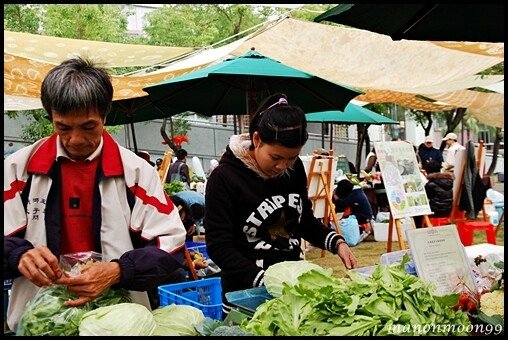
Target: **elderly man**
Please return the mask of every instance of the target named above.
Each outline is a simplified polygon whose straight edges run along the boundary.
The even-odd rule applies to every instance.
[[[53,134],[19,150],[4,160],[4,278],[14,279],[7,314],[7,322],[10,329],[15,330],[28,301],[37,294],[39,287],[62,283],[77,297],[63,302],[68,307],[82,306],[98,297],[109,288],[129,289],[132,301],[150,307],[148,293],[170,279],[173,272],[182,266],[178,256],[183,248],[186,232],[177,210],[165,192],[154,167],[131,151],[119,145],[104,128],[104,123],[111,106],[113,88],[109,73],[88,59],[72,58],[61,63],[48,72],[41,86],[41,101],[53,125]],[[90,251],[100,252],[107,261],[93,263],[75,276],[65,275],[59,264],[59,255]]]
[[[464,146],[463,146],[457,142],[458,138],[455,133],[448,133],[443,139],[443,141],[446,141],[447,149],[446,156],[442,165],[444,170],[453,172],[453,167],[454,169],[456,159],[456,155],[459,150],[465,150]]]

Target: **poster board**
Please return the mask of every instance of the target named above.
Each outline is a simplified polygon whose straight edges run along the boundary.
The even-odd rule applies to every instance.
[[[313,199],[314,204],[313,206],[314,216],[317,218],[325,218],[327,214],[328,203],[327,198],[323,195],[324,191],[323,184],[318,175],[312,177],[311,175],[309,187],[308,186],[309,197],[317,193],[317,197]],[[324,156],[321,158],[316,158],[314,164],[312,174],[319,174],[328,171],[330,165],[329,162],[332,162],[331,166],[332,172],[330,178],[327,173],[325,177],[330,179],[328,183],[328,189],[330,193],[333,192],[334,179],[336,175],[337,157],[329,156]],[[307,177],[309,177],[310,168],[313,156],[311,154],[306,156],[300,156],[306,172]]]
[[[425,281],[433,283],[436,287],[435,295],[441,296],[452,293],[457,285],[463,283],[470,288],[474,290],[475,286],[470,265],[471,263],[467,256],[465,249],[460,240],[456,225],[448,225],[437,228],[431,228],[409,229],[405,231],[418,276]]]
[[[398,219],[406,217],[425,215],[432,214],[418,165],[415,152],[412,145],[403,141],[390,141],[388,142],[375,142],[374,145],[378,162],[381,170],[381,174],[386,191],[391,213],[394,219]]]

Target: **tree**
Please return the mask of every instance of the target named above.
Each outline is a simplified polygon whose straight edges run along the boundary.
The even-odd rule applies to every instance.
[[[76,39],[93,40],[108,42],[123,42],[126,40],[127,18],[128,10],[122,5],[95,5],[79,4],[75,5],[65,4],[49,4],[44,6],[45,12],[43,19],[43,31],[44,35]]]
[[[40,17],[41,5],[27,4],[4,4],[4,30],[16,32],[22,32],[36,34],[38,33],[41,21]]]
[[[10,30],[37,34],[40,30],[44,35],[49,35],[61,37],[104,41],[121,42],[125,40],[125,33],[127,25],[127,18],[128,10],[121,5],[4,5],[4,26]],[[21,138],[26,141],[33,142],[52,133],[53,129],[51,122],[47,118],[47,112],[43,109],[38,110],[8,111],[4,113],[10,118],[24,116],[28,118],[29,123],[22,126]],[[115,134],[121,127],[107,127],[106,130]],[[43,23],[42,28],[38,27]]]

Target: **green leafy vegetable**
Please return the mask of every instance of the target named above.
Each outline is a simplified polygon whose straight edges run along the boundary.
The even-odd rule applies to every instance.
[[[269,294],[270,294],[274,297],[279,297],[282,293],[284,283],[291,286],[295,284],[299,276],[304,273],[313,269],[320,271],[324,274],[331,277],[333,272],[331,269],[327,270],[316,264],[306,261],[284,261],[279,263],[278,263],[271,266],[266,270],[263,279],[264,283]]]
[[[82,317],[85,313],[98,307],[131,301],[128,291],[123,289],[117,290],[108,289],[98,298],[82,306],[76,307],[68,307],[64,306],[64,302],[70,299],[78,299],[77,295],[72,293],[63,285],[52,285],[52,286],[41,288],[33,299],[30,301],[21,317],[16,334],[21,335],[73,336],[79,334],[78,327]]]
[[[84,314],[79,325],[79,336],[90,336],[125,335],[134,336],[153,335],[157,326],[153,315],[146,307],[140,304],[132,303],[123,303],[115,305],[100,307]]]
[[[195,336],[199,334],[194,327],[194,325],[199,323],[205,318],[203,312],[199,309],[195,307],[187,305],[178,305],[172,304],[167,306],[157,308],[152,313],[156,322],[157,327],[153,335],[158,335],[162,336],[171,335],[178,335],[182,336],[184,335]]]
[[[378,265],[369,279],[354,271],[349,271],[350,281],[328,276],[321,271],[313,269],[300,275],[293,284],[283,283],[282,296],[266,301],[259,306],[250,320],[244,320],[240,326],[246,331],[258,335],[276,336],[293,335],[423,335],[422,329],[429,335],[465,335],[470,322],[467,314],[462,311],[454,312],[451,308],[457,301],[457,295],[440,297],[433,296],[435,288],[429,283],[423,281],[405,271],[405,261],[398,266]],[[432,327],[432,325],[442,325],[447,327]],[[456,324],[460,327],[448,327]]]

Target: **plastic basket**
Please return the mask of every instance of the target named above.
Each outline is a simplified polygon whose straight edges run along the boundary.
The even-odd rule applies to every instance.
[[[189,248],[188,246],[188,250],[190,253],[197,252],[201,253],[205,259],[209,260],[209,257],[207,251],[206,245],[200,245],[202,246],[191,247]]]
[[[207,244],[203,242],[196,242],[190,241],[186,241],[185,244],[187,248],[192,248],[194,247],[203,246]]]
[[[208,278],[194,281],[165,285],[158,287],[160,306],[164,306],[172,304],[183,305],[189,305],[199,309],[203,312],[204,316],[220,320],[222,319],[222,310],[221,283],[220,278]]]

